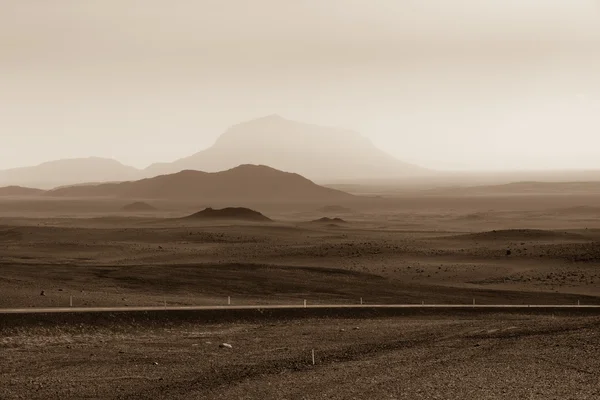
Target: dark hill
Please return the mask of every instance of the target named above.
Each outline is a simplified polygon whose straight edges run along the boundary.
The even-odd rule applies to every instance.
[[[219,209],[207,208],[185,218],[190,219],[198,219],[221,220],[240,220],[245,221],[266,222],[273,221],[261,213],[247,208],[237,207],[230,207],[228,208]]]
[[[171,175],[164,175],[138,181],[62,188],[49,191],[48,195],[60,197],[115,197],[120,198],[218,201],[271,202],[318,202],[329,201],[350,200],[355,197],[345,192],[320,186],[297,174],[283,172],[266,166],[248,165],[243,165],[230,170],[214,173],[187,170]]]
[[[9,186],[0,188],[0,196],[34,196],[41,195],[45,191],[39,189],[31,188],[16,186]]]
[[[150,211],[154,211],[157,209],[156,208],[147,203],[143,202],[133,202],[135,203],[128,204],[123,207],[122,210],[126,211],[137,212]]]
[[[346,221],[340,218],[334,218],[325,217],[318,219],[311,222],[319,223],[336,224],[343,223],[347,223]]]

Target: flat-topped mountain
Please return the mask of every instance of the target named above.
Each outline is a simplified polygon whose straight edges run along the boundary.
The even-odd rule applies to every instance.
[[[132,167],[126,166],[115,160],[95,157],[85,158],[67,159],[47,162],[36,166],[17,168],[0,171],[0,185],[14,185],[43,188],[48,189],[60,186],[77,184],[87,182],[98,182],[130,180],[139,177],[140,171]]]
[[[242,207],[229,207],[227,208],[219,209],[207,208],[202,211],[200,211],[185,218],[190,219],[224,220],[241,220],[245,221],[268,222],[273,221],[261,213],[254,210]]]
[[[32,188],[23,187],[19,186],[8,186],[6,187],[0,187],[0,196],[35,196],[43,194],[44,190]]]
[[[187,169],[207,171],[218,171],[228,169],[241,164],[254,164],[267,165],[280,170],[298,173],[310,179],[323,182],[338,179],[355,179],[411,176],[428,173],[425,169],[401,161],[375,147],[368,139],[353,131],[337,128],[320,126],[288,120],[276,115],[272,115],[233,126],[221,135],[212,147],[171,163],[154,164],[143,172],[148,176],[166,173],[172,173]]]
[[[187,170],[173,174],[129,182],[67,187],[48,191],[47,195],[58,197],[109,197],[139,199],[164,199],[179,200],[276,202],[318,202],[351,200],[355,197],[345,192],[320,186],[297,174],[283,172],[266,166],[250,165],[243,165],[226,171],[211,173]]]

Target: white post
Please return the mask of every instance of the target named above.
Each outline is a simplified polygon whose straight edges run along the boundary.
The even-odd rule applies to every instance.
[[[425,302],[423,300],[421,305],[424,306]]]
[[[70,296],[70,307],[73,307],[73,296]]]
[[[166,298],[162,299],[164,300],[164,308],[167,308],[167,303]]]
[[[307,301],[305,298],[304,303],[304,308],[307,308]]]
[[[578,304],[576,305],[580,306],[580,300],[578,300]]]
[[[473,300],[473,305],[477,304],[476,303],[475,297]]]
[[[312,364],[315,365],[315,351],[316,350],[312,349]]]
[[[360,304],[363,305],[363,299],[361,296],[360,300]]]
[[[228,305],[231,305],[231,296],[228,296]]]

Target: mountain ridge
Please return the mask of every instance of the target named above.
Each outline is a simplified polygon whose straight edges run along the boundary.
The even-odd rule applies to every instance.
[[[186,170],[173,174],[162,175],[155,177],[132,181],[94,185],[74,186],[56,189],[46,192],[46,196],[61,197],[105,197],[135,199],[160,199],[183,200],[222,201],[295,201],[302,202],[319,201],[349,200],[355,197],[345,192],[320,186],[308,179],[298,174],[281,171],[267,166],[246,164],[228,170],[210,173],[201,171]]]

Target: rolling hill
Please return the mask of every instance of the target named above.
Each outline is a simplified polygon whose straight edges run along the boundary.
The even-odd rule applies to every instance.
[[[206,201],[234,201],[238,204],[245,201],[258,202],[315,202],[351,200],[355,197],[344,192],[320,186],[297,174],[283,172],[266,166],[252,165],[244,165],[228,170],[214,173],[186,170],[174,174],[166,175],[135,181],[94,185],[76,186],[55,189],[45,194],[56,197],[105,197],[139,199],[199,200]]]
[[[42,194],[46,191],[40,189],[30,188],[18,186],[9,186],[5,187],[0,187],[0,197],[7,196],[21,197],[22,196],[37,196]]]

